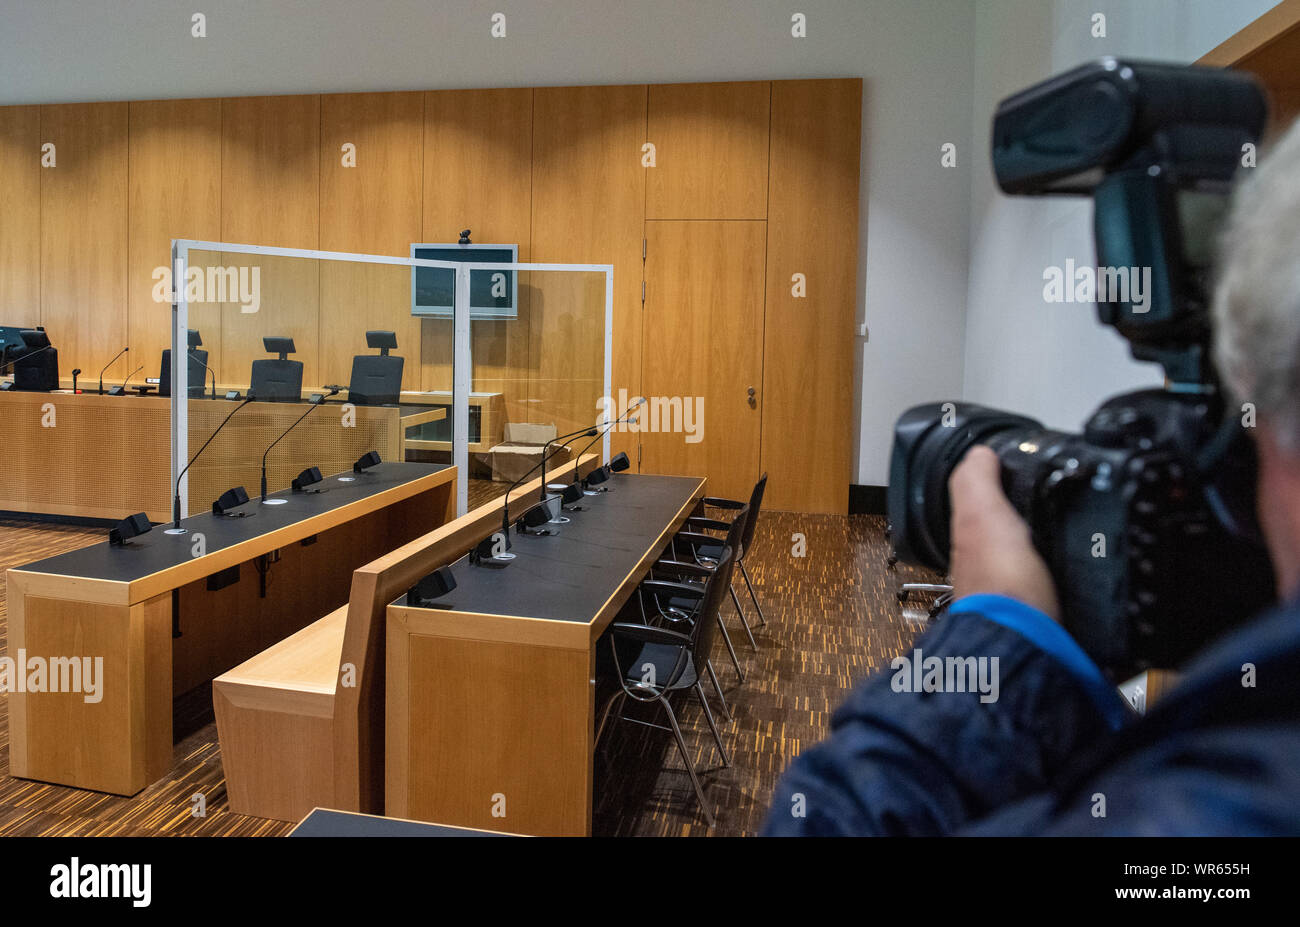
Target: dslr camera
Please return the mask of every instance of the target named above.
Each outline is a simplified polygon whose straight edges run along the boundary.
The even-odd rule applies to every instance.
[[[917,406],[903,414],[895,426],[887,507],[897,556],[946,573],[950,554],[948,477],[972,444],[985,444],[998,455],[1005,494],[1025,521],[1056,582],[1066,628],[1097,663],[1117,678],[1151,667],[1176,668],[1203,645],[1273,600],[1273,576],[1254,516],[1255,456],[1240,409],[1232,409],[1219,387],[1210,358],[1211,265],[1235,170],[1266,125],[1264,94],[1249,76],[1219,69],[1107,60],[1094,61],[1007,98],[999,105],[993,121],[992,159],[998,185],[1006,194],[1092,196],[1098,277],[1119,268],[1150,270],[1149,286],[1140,301],[1121,284],[1098,288],[1098,318],[1128,340],[1133,358],[1161,364],[1166,386],[1107,399],[1077,434],[1054,431],[1027,417],[958,401]]]

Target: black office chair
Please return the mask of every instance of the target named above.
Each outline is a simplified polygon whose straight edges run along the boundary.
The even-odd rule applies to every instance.
[[[716,528],[728,531],[723,541],[711,535],[686,531],[679,532],[670,544],[673,558],[660,558],[652,567],[652,575],[662,578],[669,577],[679,582],[700,582],[711,576],[716,567],[716,558],[724,545],[734,552],[741,552],[741,539],[744,533],[746,508],[742,508],[730,524],[697,518],[697,522],[706,521]],[[671,626],[695,620],[696,602],[655,596],[651,600],[657,612],[649,617],[649,621],[666,621]],[[719,610],[717,618],[724,642],[740,682],[745,682],[745,675],[738,660],[731,638]],[[733,589],[731,594],[738,611],[740,606]],[[643,612],[643,621],[648,619]],[[744,624],[744,614],[740,613]]]
[[[399,399],[405,359],[399,356],[390,355],[389,351],[397,348],[395,333],[390,331],[366,331],[367,347],[380,351],[379,355],[354,355],[349,388],[349,401],[357,405],[373,405],[396,404]]]
[[[706,665],[720,605],[731,578],[733,559],[730,548],[723,548],[713,572],[702,585],[673,583],[652,579],[642,581],[637,594],[699,599],[698,616],[686,633],[666,628],[632,622],[618,622],[611,626],[610,637],[615,666],[621,689],[607,703],[596,731],[598,741],[612,712],[629,698],[642,703],[659,703],[669,720],[669,727],[619,714],[618,719],[672,732],[701,807],[711,828],[716,820],[708,805],[668,696],[677,691],[693,690],[701,703],[724,766],[729,766],[730,762],[702,685],[699,666]],[[711,681],[721,697],[715,676]]]
[[[252,362],[250,378],[249,398],[266,402],[297,402],[301,400],[303,373],[303,362],[288,359],[288,355],[296,352],[293,339],[286,337],[265,337],[263,341],[266,352],[280,355],[275,359],[259,359]]]
[[[744,563],[752,544],[768,475],[764,472],[755,485],[748,503],[716,497],[706,497],[703,501],[704,507],[733,512],[730,520],[715,520],[700,516],[693,516],[687,519],[687,526],[710,530],[728,530],[735,521],[744,518],[744,527],[738,548],[737,561],[758,615],[760,627],[767,623],[756,595],[756,591]],[[697,559],[704,563],[715,559],[723,542],[715,538],[711,545],[701,545],[696,552]],[[740,606],[740,602],[733,589],[731,595],[737,610],[740,614],[752,646],[757,649],[750,626]]]
[[[26,351],[12,361],[13,375],[13,389],[21,391],[47,392],[59,389],[58,364],[58,354],[43,329],[24,329],[19,332]]]
[[[198,348],[202,345],[200,331],[191,329],[187,331],[187,354],[189,359],[187,371],[187,394],[189,398],[203,398],[210,368],[208,366],[208,352]],[[172,350],[168,348],[162,351],[159,377],[158,394],[163,397],[169,397],[171,393]],[[215,398],[215,375],[213,375],[213,398]]]

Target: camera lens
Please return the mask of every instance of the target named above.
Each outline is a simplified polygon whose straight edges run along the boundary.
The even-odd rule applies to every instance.
[[[949,525],[951,512],[947,484],[952,471],[972,446],[982,443],[992,448],[1002,461],[1003,486],[1010,500],[1022,515],[1029,515],[1036,487],[1044,469],[1041,463],[1048,449],[1055,449],[1068,435],[1046,430],[1039,422],[1015,414],[964,403],[934,403],[912,408],[897,421],[887,500],[892,536],[898,555],[941,571],[947,571],[950,550]]]

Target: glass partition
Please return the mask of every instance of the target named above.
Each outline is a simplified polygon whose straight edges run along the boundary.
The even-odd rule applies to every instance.
[[[284,491],[303,471],[315,466],[325,476],[348,470],[366,451],[376,450],[382,459],[457,465],[460,513],[502,494],[514,480],[536,470],[547,441],[556,438],[548,465],[558,465],[587,447],[607,453],[608,439],[563,435],[583,431],[624,412],[609,394],[612,268],[592,265],[479,264],[177,240],[173,245],[174,298],[170,356],[185,356],[185,364],[162,363],[160,391],[172,394],[172,469],[182,516],[206,509],[227,490],[242,486],[252,501]]]
[[[546,442],[599,425],[606,410],[606,270],[529,270],[524,264],[472,264],[467,266],[473,293],[479,273],[512,297],[509,314],[470,310],[471,378],[467,400],[468,490],[470,508],[503,494],[513,482],[539,470]],[[451,421],[436,421],[422,427],[407,445],[435,458],[451,450]],[[579,435],[553,444],[547,466],[559,466],[586,447],[603,454],[604,442]],[[429,358],[434,389],[449,391],[452,377],[449,352]],[[432,346],[444,345],[454,327],[451,319],[425,319]]]

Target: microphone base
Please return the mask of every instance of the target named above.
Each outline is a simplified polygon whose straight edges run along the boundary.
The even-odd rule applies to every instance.
[[[261,500],[261,504],[268,505],[281,505],[286,504],[289,500],[282,498],[273,498],[271,499],[265,499]]]
[[[189,529],[181,527],[169,527],[162,533],[170,535],[183,535],[189,533]]]
[[[567,524],[571,522],[570,518],[563,516],[557,516],[548,520],[548,524],[558,525]]]

